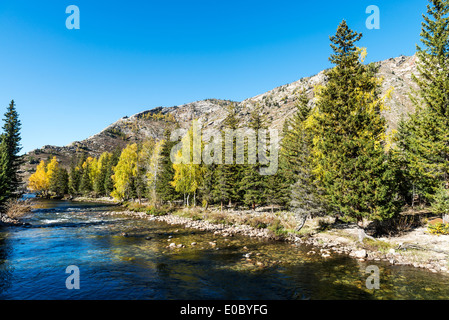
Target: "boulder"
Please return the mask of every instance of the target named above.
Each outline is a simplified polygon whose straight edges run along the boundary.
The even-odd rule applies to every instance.
[[[363,250],[353,251],[352,255],[356,258],[361,259],[362,259],[366,258],[367,254],[366,250],[362,249]]]

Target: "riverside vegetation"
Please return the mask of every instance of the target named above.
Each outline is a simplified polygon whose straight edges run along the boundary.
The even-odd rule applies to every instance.
[[[385,255],[395,255],[398,249],[408,249],[399,243],[394,246],[378,239],[384,236],[398,235],[405,231],[414,232],[421,229],[432,215],[445,215],[449,213],[449,63],[448,58],[449,32],[449,1],[430,0],[422,26],[421,38],[422,46],[417,46],[418,73],[412,77],[419,90],[410,93],[416,111],[400,122],[397,130],[387,131],[386,121],[383,115],[390,92],[383,96],[379,94],[383,79],[377,76],[378,68],[373,64],[364,64],[366,50],[356,46],[363,35],[350,29],[345,20],[340,24],[335,35],[330,38],[333,53],[329,59],[335,65],[325,72],[326,83],[315,87],[313,99],[309,99],[303,91],[298,93],[295,114],[285,119],[279,155],[279,165],[276,174],[266,176],[259,174],[261,163],[217,164],[173,163],[170,154],[177,141],[171,141],[168,129],[162,140],[152,139],[139,143],[132,143],[115,152],[105,152],[98,157],[83,155],[73,158],[69,169],[60,166],[56,157],[40,163],[29,179],[28,188],[45,197],[83,196],[94,197],[112,197],[121,203],[127,201],[133,210],[159,216],[169,213],[179,216],[186,215],[192,220],[207,220],[220,224],[247,224],[256,229],[268,229],[276,236],[297,237],[324,230],[328,236],[334,230],[356,230],[356,236],[348,235],[363,250],[373,248]],[[223,122],[224,128],[235,130],[246,126],[256,131],[268,128],[270,124],[257,106],[251,111],[249,123],[241,123],[236,104],[225,104],[227,115]],[[430,224],[428,231],[445,236],[448,224],[445,220],[440,225]],[[310,221],[328,221],[314,229],[310,230]],[[268,207],[268,213],[256,215],[256,208]],[[193,139],[191,129],[184,138],[190,144]],[[326,241],[325,236],[313,238],[318,241]],[[358,256],[366,258],[369,254],[361,252]],[[246,143],[244,153],[248,156],[249,150]],[[445,272],[446,265],[438,269]],[[445,257],[439,260],[444,265]]]

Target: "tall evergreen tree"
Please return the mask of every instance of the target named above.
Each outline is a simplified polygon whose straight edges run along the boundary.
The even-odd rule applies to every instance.
[[[336,35],[330,38],[333,52],[329,60],[336,66],[326,72],[328,79],[327,85],[318,89],[317,107],[312,117],[315,122],[313,126],[314,142],[313,152],[314,164],[314,173],[325,191],[326,201],[334,211],[359,222],[359,226],[363,226],[363,219],[383,220],[392,217],[399,209],[396,186],[393,180],[395,176],[394,169],[390,164],[385,149],[386,122],[381,113],[384,108],[383,101],[378,92],[380,80],[375,77],[376,69],[369,65],[363,65],[359,58],[361,52],[354,44],[361,39],[362,35],[349,29],[344,20],[338,27]]]
[[[63,196],[68,193],[68,189],[69,175],[66,169],[62,167],[57,167],[54,173],[50,178],[50,191],[54,193],[57,197],[59,197]]]
[[[203,165],[203,178],[200,185],[198,189],[198,194],[202,202],[203,206],[207,209],[209,205],[214,202],[214,196],[213,192],[216,181],[215,180],[215,171],[218,165],[213,163],[208,165]]]
[[[157,173],[156,184],[155,188],[158,199],[163,202],[167,202],[179,199],[179,195],[176,191],[174,187],[170,182],[173,181],[175,172],[173,166],[173,164],[170,158],[170,154],[172,149],[176,144],[176,142],[170,141],[170,132],[167,128],[164,133],[164,143],[161,152],[160,157],[160,164],[159,169]]]
[[[7,157],[9,158],[8,163],[8,167],[6,173],[9,189],[9,194],[13,194],[17,192],[21,182],[19,174],[19,170],[23,161],[19,153],[22,148],[20,144],[21,138],[20,134],[21,124],[18,114],[16,110],[14,100],[12,100],[7,109],[7,111],[4,115],[3,133],[0,138],[5,145]]]
[[[280,173],[285,175],[285,182],[291,184],[290,188],[285,187],[281,192],[286,193],[289,197],[289,205],[294,214],[298,222],[297,231],[301,229],[309,216],[314,216],[324,213],[326,208],[322,195],[322,191],[317,184],[313,171],[312,158],[313,136],[312,131],[309,125],[312,110],[305,92],[301,92],[296,105],[297,111],[291,118],[287,120],[287,126],[282,143],[281,158],[283,158],[280,168]]]
[[[404,120],[400,123],[398,131],[398,144],[403,162],[406,168],[406,175],[411,189],[412,199],[416,195],[420,195],[427,201],[431,200],[437,189],[442,185],[447,188],[449,187],[449,16],[449,2],[445,0],[430,0],[427,9],[427,15],[423,15],[424,19],[422,24],[421,41],[424,47],[417,46],[417,67],[419,75],[413,75],[413,79],[420,89],[411,95],[416,108],[415,114],[410,115],[409,120]]]
[[[261,152],[266,152],[266,150],[257,150],[262,145],[259,144],[252,146],[247,143],[244,151],[247,153],[247,159],[253,158],[257,159],[255,164],[248,163],[243,166],[242,178],[239,185],[240,189],[243,193],[243,202],[254,210],[256,205],[264,204],[266,200],[267,176],[261,175],[260,170],[261,165],[261,160],[260,156]],[[262,138],[262,136],[258,134],[259,131],[267,128],[266,120],[259,105],[251,112],[249,124],[251,129],[258,135],[258,139]],[[265,136],[264,139],[268,139]]]
[[[89,163],[87,162],[85,162],[83,168],[80,180],[79,190],[83,195],[87,195],[93,190],[91,180],[89,174]]]
[[[223,121],[224,131],[222,131],[222,149],[223,153],[222,155],[223,163],[218,164],[215,174],[214,173],[216,183],[213,189],[213,196],[215,201],[219,202],[222,208],[224,203],[228,202],[229,206],[242,200],[242,193],[239,189],[238,186],[241,179],[241,167],[236,163],[237,145],[235,136],[233,136],[232,145],[226,145],[226,130],[233,132],[239,128],[240,119],[239,119],[237,106],[233,103],[232,103],[226,107],[227,115]],[[231,148],[233,157],[232,163],[226,163],[225,159],[226,148]]]
[[[8,172],[10,165],[9,163],[10,159],[8,155],[6,145],[4,141],[0,141],[0,206],[8,199],[10,195],[10,191],[9,182]]]
[[[304,160],[305,155],[310,160],[311,135],[306,133],[306,127],[305,122],[311,114],[311,106],[304,90],[298,96],[297,103],[295,104],[296,112],[290,117],[285,120],[283,128],[283,136],[280,147],[279,162],[278,170],[276,174],[268,177],[267,202],[277,204],[283,206],[290,205],[292,188],[297,180],[299,175],[305,165]]]

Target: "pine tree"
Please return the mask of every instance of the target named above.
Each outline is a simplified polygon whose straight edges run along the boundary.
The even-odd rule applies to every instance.
[[[257,159],[255,164],[248,163],[243,166],[242,178],[239,185],[240,189],[243,193],[243,202],[254,210],[257,204],[260,205],[266,202],[265,194],[267,186],[267,177],[260,174],[261,160],[259,157],[260,152],[266,152],[266,150],[258,150],[258,146],[253,146],[247,143],[245,147],[245,152],[247,155],[247,159]],[[249,126],[258,136],[260,139],[259,131],[267,128],[266,121],[263,115],[260,106],[256,106],[250,116]]]
[[[78,155],[74,155],[71,160],[71,162],[69,174],[69,194],[73,196],[78,195],[80,192],[81,179],[84,173],[83,165],[85,162],[87,158],[87,154],[86,153],[82,153]]]
[[[376,67],[363,65],[359,59],[360,51],[354,44],[362,38],[362,35],[349,29],[345,21],[339,25],[336,35],[331,37],[331,46],[334,52],[329,59],[336,66],[325,73],[329,79],[326,85],[318,89],[317,107],[313,115],[313,145],[314,172],[325,192],[326,201],[334,212],[344,215],[362,224],[364,219],[380,220],[389,218],[398,212],[399,206],[396,201],[397,191],[393,178],[396,176],[385,151],[386,123],[380,112],[384,109],[383,100],[378,93],[381,81],[375,77]]]
[[[0,206],[2,206],[9,197],[10,195],[9,178],[7,173],[10,166],[9,161],[9,157],[7,151],[6,144],[2,141],[0,141]]]
[[[198,193],[203,205],[206,209],[214,202],[214,196],[213,192],[216,181],[215,180],[215,171],[218,165],[213,163],[208,165],[203,165],[203,178],[200,185],[198,189]]]
[[[176,144],[176,142],[170,141],[170,131],[166,130],[164,133],[164,140],[162,148],[160,155],[160,165],[157,173],[156,182],[155,188],[158,199],[164,202],[170,202],[179,199],[179,195],[176,191],[171,182],[174,178],[174,171],[173,164],[170,158],[170,154],[172,149]]]
[[[20,133],[21,125],[18,114],[16,110],[14,100],[12,100],[7,109],[7,111],[4,115],[4,119],[3,133],[0,138],[3,142],[5,144],[7,156],[9,158],[6,173],[9,189],[8,193],[11,195],[17,192],[21,182],[19,174],[20,167],[23,162],[22,157],[18,155],[21,149],[20,143],[21,139]]]
[[[217,166],[215,174],[214,174],[216,183],[212,191],[214,200],[220,203],[222,209],[224,203],[228,202],[229,205],[241,201],[243,197],[243,192],[239,189],[239,185],[242,175],[242,171],[240,165],[236,164],[236,153],[237,155],[236,136],[233,136],[232,146],[226,146],[226,130],[233,132],[239,128],[239,118],[237,106],[233,103],[232,103],[226,107],[227,115],[223,121],[224,130],[222,132],[222,163]],[[232,163],[226,163],[225,156],[226,148],[231,148],[233,156]]]
[[[104,152],[99,156],[97,167],[98,173],[95,178],[93,182],[93,191],[98,195],[107,195],[110,194],[106,192],[105,187],[105,181],[107,177],[107,174],[109,163],[111,160],[112,154],[109,152]]]
[[[283,130],[283,137],[280,150],[278,170],[276,174],[268,177],[267,202],[277,204],[283,206],[290,205],[291,199],[292,187],[298,179],[300,173],[305,167],[304,159],[306,155],[310,161],[311,136],[310,129],[306,128],[305,122],[311,114],[311,107],[305,91],[301,91],[297,98],[296,111],[290,118],[285,119]]]
[[[50,179],[50,191],[54,193],[56,197],[61,197],[68,193],[68,183],[69,177],[68,173],[66,169],[58,166],[56,170]]]
[[[282,180],[279,188],[283,189],[279,192],[289,194],[289,205],[295,216],[298,222],[297,231],[301,229],[309,216],[316,216],[325,212],[325,205],[322,197],[322,193],[316,182],[313,172],[312,156],[313,138],[313,134],[309,124],[312,111],[309,101],[304,91],[300,93],[296,107],[296,113],[289,119],[287,119],[284,137],[282,141],[280,173],[284,175],[284,184],[292,184],[288,187],[282,186]]]
[[[445,0],[430,0],[427,9],[427,15],[423,15],[424,20],[422,24],[421,39],[424,49],[417,45],[417,67],[419,75],[413,75],[413,79],[419,88],[418,92],[413,92],[411,98],[415,105],[416,110],[407,121],[403,120],[399,125],[398,136],[398,144],[402,161],[406,167],[406,177],[411,189],[412,198],[420,194],[428,203],[442,183],[449,187],[449,58],[449,2]]]
[[[85,161],[83,168],[81,177],[80,181],[79,190],[83,195],[88,195],[92,190],[92,185],[91,180],[89,174],[89,164],[86,162]]]
[[[80,174],[79,170],[76,166],[75,163],[72,163],[70,167],[69,176],[68,190],[69,194],[73,196],[77,194],[78,194],[80,178]]]

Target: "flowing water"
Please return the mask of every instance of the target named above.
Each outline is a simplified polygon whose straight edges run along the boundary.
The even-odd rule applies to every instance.
[[[104,215],[106,211],[119,210],[118,208],[102,204],[40,200],[34,213],[24,219],[30,225],[0,228],[0,299],[256,299],[415,299],[449,299],[449,277],[405,266],[392,266],[379,262],[363,262],[344,256],[334,255],[325,259],[318,254],[307,254],[312,248],[265,240],[236,236],[227,238],[209,233],[153,221],[132,218],[124,215]],[[65,281],[71,274],[66,272],[66,267],[75,265],[79,268],[80,289],[68,290]],[[380,272],[379,289],[367,289],[366,281],[370,274],[365,272],[368,265],[376,265]],[[185,246],[180,248],[169,248],[171,242]]]

